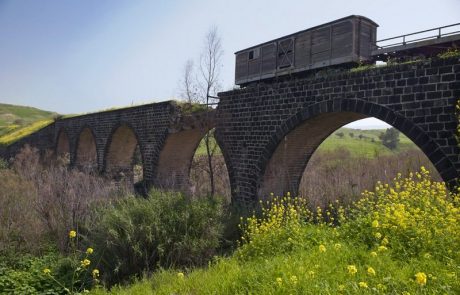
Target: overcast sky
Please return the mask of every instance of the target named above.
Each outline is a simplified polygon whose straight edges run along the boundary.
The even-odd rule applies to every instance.
[[[208,0],[190,1],[128,0],[0,0],[0,102],[32,106],[61,113],[78,113],[134,104],[166,100],[179,96],[178,84],[185,62],[188,58],[198,58],[206,31],[213,25],[217,26],[222,37],[224,52],[222,75],[222,85],[227,89],[232,87],[234,80],[234,52],[252,45],[353,14],[359,14],[370,18],[379,24],[378,39],[460,22],[460,0],[401,0],[397,1],[347,0],[252,1],[248,0],[234,0],[230,1]]]

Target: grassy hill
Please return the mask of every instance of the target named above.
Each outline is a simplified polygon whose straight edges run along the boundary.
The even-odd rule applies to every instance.
[[[339,148],[344,148],[350,151],[352,155],[361,156],[372,158],[378,155],[388,155],[408,150],[417,148],[415,144],[401,132],[399,137],[400,141],[399,148],[393,151],[382,145],[379,136],[385,129],[366,130],[346,128],[340,128],[332,134],[319,146],[318,151],[330,151]],[[203,140],[195,153],[198,155],[206,155],[206,150]],[[220,150],[216,150],[216,154],[220,154]],[[342,137],[337,136],[341,133],[343,133]]]
[[[377,155],[388,155],[411,149],[417,148],[415,144],[401,132],[399,137],[400,141],[399,148],[393,151],[382,145],[379,135],[386,130],[384,129],[365,130],[345,128],[340,128],[332,134],[322,143],[318,149],[320,151],[330,151],[342,147],[350,151],[355,155],[365,156],[371,158]],[[342,137],[337,136],[342,133]]]
[[[0,144],[9,144],[22,137],[44,127],[52,122],[53,117],[58,113],[46,111],[31,107],[6,104],[0,104]]]

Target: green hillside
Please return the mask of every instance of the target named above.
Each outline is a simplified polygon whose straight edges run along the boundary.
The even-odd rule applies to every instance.
[[[12,143],[18,139],[44,127],[52,122],[53,117],[58,113],[46,111],[31,107],[6,104],[0,104],[0,144],[6,145]]]
[[[382,155],[396,153],[402,151],[416,148],[416,145],[408,138],[403,134],[401,132],[399,137],[400,141],[398,149],[393,151],[382,145],[379,136],[385,129],[364,130],[345,128],[340,128],[328,137],[320,146],[317,150],[324,151],[330,151],[342,147],[352,152],[352,154],[358,155],[364,155],[367,157],[373,157],[377,155]],[[343,137],[338,137],[338,134],[343,133]]]
[[[415,144],[401,132],[399,137],[400,141],[399,148],[393,151],[382,145],[379,135],[386,130],[384,129],[365,130],[346,128],[340,128],[332,134],[319,146],[318,151],[330,151],[339,148],[344,148],[350,151],[353,155],[364,156],[372,158],[378,155],[387,155],[400,152],[406,150],[417,148]],[[203,140],[196,151],[196,155],[206,155],[206,149]],[[216,154],[220,154],[220,150],[217,147]],[[343,137],[338,136],[339,133],[343,133]]]

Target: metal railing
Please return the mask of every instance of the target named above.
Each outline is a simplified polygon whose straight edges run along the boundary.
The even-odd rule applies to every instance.
[[[409,34],[402,35],[394,37],[384,39],[376,41],[376,48],[381,49],[401,45],[405,45],[411,43],[427,40],[434,39],[438,39],[442,37],[460,33],[460,22],[455,24],[449,25],[421,31]],[[431,32],[436,32],[436,34],[423,37],[419,37],[415,39],[409,39],[407,38],[416,35],[420,35],[424,33],[428,33]],[[398,40],[399,42],[384,45],[380,47],[378,44],[382,42],[390,41],[392,40]],[[457,27],[454,31],[445,32],[445,28],[452,28]],[[443,28],[444,30],[445,33],[443,33]]]

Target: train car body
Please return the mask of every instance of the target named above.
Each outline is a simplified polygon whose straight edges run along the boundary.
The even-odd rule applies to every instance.
[[[367,17],[353,15],[270,41],[236,52],[235,85],[245,85],[252,82],[329,66],[370,60],[372,51],[376,43],[376,33],[378,25]]]

